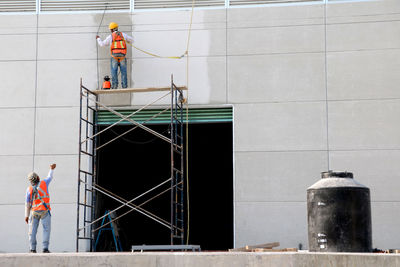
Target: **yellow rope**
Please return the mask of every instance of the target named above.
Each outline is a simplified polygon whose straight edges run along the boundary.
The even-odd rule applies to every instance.
[[[148,55],[159,58],[174,59],[180,59],[184,57],[186,53],[185,53],[182,55],[178,57],[179,56],[162,56],[155,54],[149,52],[139,48],[135,46],[130,43],[126,42],[134,48]]]
[[[189,145],[188,147],[189,141],[188,143],[189,137],[189,109],[188,105],[189,93],[189,47],[191,35],[192,26],[194,9],[195,4],[195,0],[192,0],[192,5],[190,23],[188,33],[187,45],[185,53],[187,57],[186,68],[186,86],[187,90],[186,105],[186,156],[186,176],[187,210],[187,233],[186,242],[187,246],[189,244],[190,224],[190,220],[189,197]]]

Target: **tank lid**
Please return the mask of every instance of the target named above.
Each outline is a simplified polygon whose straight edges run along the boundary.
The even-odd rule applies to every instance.
[[[331,170],[327,171],[329,172],[321,172],[321,178],[353,178],[353,173],[351,172],[335,172]]]
[[[349,172],[337,172],[329,171],[327,172],[322,172],[321,175],[322,178],[310,187],[309,186],[308,190],[312,189],[329,188],[345,187],[349,187],[356,188],[354,187],[363,188],[368,188],[355,180],[353,178],[353,173]]]

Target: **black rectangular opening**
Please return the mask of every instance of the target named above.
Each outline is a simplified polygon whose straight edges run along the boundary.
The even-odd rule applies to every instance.
[[[232,122],[222,123],[203,123],[189,124],[189,161],[189,229],[185,232],[189,234],[189,244],[200,245],[202,250],[226,250],[233,247],[233,153]],[[129,200],[156,186],[170,177],[170,144],[141,129],[135,129],[97,152],[96,166],[97,170],[97,183],[101,186],[123,198]],[[170,230],[136,211],[132,211],[117,221],[118,231],[123,250],[129,252],[131,245],[151,245],[170,244]],[[169,191],[142,205],[142,207],[163,219],[170,222],[170,193]],[[96,193],[96,219],[104,214],[106,210],[112,210],[122,204],[102,194]],[[111,231],[102,231],[95,251],[116,251]],[[132,128],[134,126],[120,125],[112,128],[101,134],[98,139],[99,146]],[[133,203],[138,205],[161,192],[169,188],[169,183]],[[165,124],[147,125],[151,129],[168,136],[169,131],[169,125]],[[125,207],[118,210],[115,215],[119,216],[130,210]],[[101,126],[99,130],[103,129],[107,126]]]

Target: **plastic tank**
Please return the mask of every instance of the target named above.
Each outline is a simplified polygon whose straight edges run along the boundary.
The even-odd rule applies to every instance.
[[[372,247],[371,213],[370,202],[370,190],[366,187],[353,179],[353,174],[349,172],[334,172],[330,171],[321,173],[322,179],[307,189],[308,232],[309,251],[318,252],[372,252]]]

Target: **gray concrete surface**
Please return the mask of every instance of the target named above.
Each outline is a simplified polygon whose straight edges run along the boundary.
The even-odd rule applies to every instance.
[[[400,116],[400,92],[398,88],[400,68],[400,0],[382,0],[378,1],[330,1],[326,8],[321,4],[195,10],[189,64],[189,102],[197,107],[232,104],[234,112],[234,153],[235,213],[234,246],[279,241],[283,247],[296,247],[300,242],[307,248],[305,189],[319,179],[319,173],[328,169],[353,171],[357,180],[371,189],[374,248],[400,248],[400,242],[396,235],[400,221],[399,177],[400,130],[398,120]],[[0,72],[2,79],[0,90],[0,185],[5,188],[0,195],[0,213],[5,215],[0,221],[0,241],[0,252],[24,252],[28,249],[27,227],[23,220],[23,196],[27,185],[25,175],[33,170],[44,176],[51,161],[59,163],[50,190],[54,211],[51,242],[51,249],[56,252],[75,251],[77,150],[78,134],[79,78],[90,89],[97,88],[97,79],[109,73],[109,48],[96,48],[95,35],[103,13],[48,14],[44,12],[38,15],[0,15]],[[106,13],[99,33],[104,38],[108,33],[107,24],[111,21],[119,22],[121,30],[133,35],[138,47],[166,56],[180,56],[185,51],[190,10],[164,12]],[[128,53],[129,87],[167,86],[172,72],[178,85],[186,84],[186,60],[157,59],[132,49]],[[135,95],[130,98],[108,99],[113,105],[144,105],[154,99],[153,95]],[[14,50],[8,51],[11,38]],[[364,258],[372,261],[378,258],[374,256]]]
[[[41,267],[53,266],[57,267],[68,266],[79,266],[92,267],[102,266],[106,267],[117,266],[121,267],[125,266],[158,267],[202,267],[206,266],[225,267],[276,267],[281,266],[302,267],[319,266],[342,267],[365,267],[388,266],[393,267],[400,266],[400,255],[378,254],[336,253],[310,253],[306,252],[288,253],[249,253],[207,252],[190,253],[178,252],[162,252],[158,253],[150,252],[145,253],[67,253],[51,254],[47,255],[41,254],[34,255],[30,254],[0,254],[0,265],[10,267],[24,266]]]

